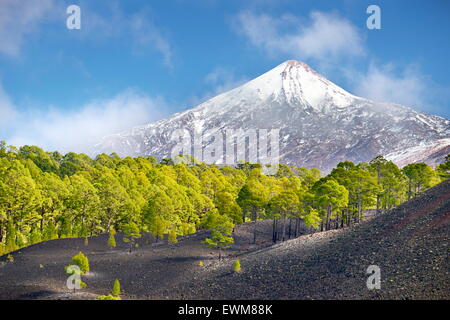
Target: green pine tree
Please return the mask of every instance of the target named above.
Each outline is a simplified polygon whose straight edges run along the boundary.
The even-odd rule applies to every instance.
[[[238,259],[236,259],[234,263],[234,264],[233,268],[234,272],[239,272],[241,271],[241,267],[240,260]]]
[[[107,241],[108,246],[112,248],[116,247],[115,233],[114,229],[111,229],[109,233],[108,243]]]
[[[120,283],[118,279],[116,279],[113,286],[111,293],[112,295],[116,297],[120,296],[121,292]]]
[[[231,236],[234,228],[234,224],[231,221],[227,216],[223,216],[216,212],[212,212],[207,218],[205,222],[205,227],[211,231],[211,236],[205,239],[203,243],[207,244],[211,248],[219,248],[219,261],[221,258],[222,250],[230,247],[230,244],[234,243],[233,237]]]
[[[89,272],[90,270],[89,262],[87,257],[80,251],[77,255],[73,256],[72,259],[73,263],[77,265],[80,269],[83,274]]]

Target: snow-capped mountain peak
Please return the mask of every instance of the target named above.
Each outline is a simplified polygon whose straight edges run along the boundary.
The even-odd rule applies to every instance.
[[[317,167],[327,172],[340,161],[348,160],[356,162],[367,161],[378,155],[389,155],[394,160],[397,154],[409,149],[407,158],[415,161],[428,160],[432,163],[439,161],[440,154],[450,149],[450,120],[420,112],[397,104],[377,102],[354,96],[322,76],[305,63],[293,60],[289,60],[239,87],[214,97],[192,109],[177,114],[154,123],[134,128],[124,132],[106,137],[96,146],[94,153],[109,152],[116,152],[121,155],[149,155],[161,158],[170,156],[174,143],[171,136],[175,129],[186,129],[193,132],[216,132],[228,129],[279,129],[281,162],[307,167]],[[439,157],[432,156],[439,153]]]
[[[328,103],[332,102],[336,107],[345,107],[351,104],[356,97],[347,92],[322,76],[305,63],[294,60],[288,60],[271,70],[256,78],[239,88],[239,93],[246,92],[248,95],[261,100],[271,99],[276,100],[284,100],[289,103],[296,104],[306,104],[316,110],[320,110],[324,103]],[[233,94],[236,92],[229,92]]]

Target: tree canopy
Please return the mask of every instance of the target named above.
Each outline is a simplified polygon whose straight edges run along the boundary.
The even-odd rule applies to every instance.
[[[223,249],[232,243],[232,231],[235,225],[251,220],[272,219],[275,228],[282,221],[282,238],[286,237],[292,221],[303,221],[312,228],[330,229],[332,225],[345,224],[361,219],[363,210],[373,208],[387,210],[420,193],[448,177],[450,157],[436,170],[423,163],[411,164],[401,169],[391,162],[379,156],[369,163],[342,162],[328,175],[322,178],[319,170],[283,165],[275,176],[266,176],[261,165],[242,162],[237,167],[210,165],[196,161],[185,162],[164,160],[159,162],[153,157],[120,158],[117,154],[100,154],[94,160],[85,154],[48,152],[34,146],[24,146],[19,149],[0,141],[0,255],[28,245],[52,239],[72,237],[87,237],[105,233],[125,232],[125,241],[132,243],[141,233],[150,232],[158,239],[169,236],[174,242],[178,236],[187,235],[203,229],[211,230],[208,245]],[[253,237],[256,242],[256,226]]]

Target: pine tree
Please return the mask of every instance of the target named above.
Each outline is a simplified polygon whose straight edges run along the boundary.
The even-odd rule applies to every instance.
[[[415,196],[431,187],[439,182],[439,180],[436,173],[431,167],[424,163],[413,163],[405,166],[402,170],[408,179],[408,199]]]
[[[251,220],[254,222],[253,243],[256,243],[256,230],[257,226],[256,222],[258,219],[262,210],[266,203],[267,199],[267,190],[264,186],[259,180],[261,177],[261,173],[259,169],[254,169],[250,172],[251,176],[245,185],[240,190],[237,198],[237,202],[241,208],[243,214],[242,221],[245,222],[248,213],[251,215]]]
[[[375,170],[377,177],[377,184],[381,187],[382,183],[383,172],[388,162],[387,161],[383,156],[378,156],[374,158],[374,159],[370,161],[370,165],[373,170]],[[377,197],[376,204],[376,214],[379,214],[380,210],[380,200],[381,196],[382,188],[380,187],[376,197]]]
[[[316,197],[316,201],[321,211],[322,215],[322,222],[321,229],[330,230],[330,220],[332,217],[334,212],[340,208],[348,206],[348,197],[349,193],[346,188],[334,180],[320,179],[312,188],[314,192]]]
[[[212,248],[219,248],[219,261],[221,258],[222,250],[230,247],[230,244],[234,243],[234,239],[231,235],[233,231],[234,225],[227,216],[223,216],[216,212],[211,212],[213,213],[209,214],[204,224],[207,229],[211,231],[211,236],[205,239],[203,242]]]
[[[240,260],[238,259],[236,259],[234,263],[233,268],[234,272],[239,272],[241,271],[241,267]]]
[[[219,254],[233,243],[232,232],[235,223],[243,223],[250,219],[254,222],[253,239],[256,243],[257,219],[273,219],[273,242],[278,240],[278,223],[282,222],[283,238],[290,237],[292,224],[296,236],[300,218],[311,228],[317,228],[320,222],[328,230],[334,221],[337,227],[362,219],[364,210],[375,207],[379,210],[390,209],[431,187],[450,176],[450,156],[435,170],[424,163],[410,164],[401,170],[392,162],[379,156],[370,162],[356,165],[349,161],[341,162],[328,176],[320,178],[320,170],[281,165],[276,176],[269,177],[262,174],[261,165],[242,162],[236,167],[210,165],[196,161],[185,163],[168,160],[159,163],[152,157],[122,158],[115,154],[101,154],[95,160],[84,154],[69,153],[63,156],[57,152],[47,152],[35,146],[24,146],[19,149],[0,141],[0,254],[6,254],[19,248],[42,241],[70,237],[86,238],[115,230],[125,231],[125,239],[130,241],[130,250],[138,245],[134,242],[140,236],[140,232],[150,232],[158,239],[168,234],[169,241],[174,242],[177,237],[193,233],[206,227],[212,233],[205,241],[209,246],[219,249]],[[110,232],[107,245],[114,248],[116,238]],[[348,193],[346,201],[345,189]]]
[[[113,296],[117,297],[121,295],[121,292],[120,283],[118,279],[116,279],[113,286],[111,293]]]
[[[41,242],[42,238],[39,228],[35,227],[32,231],[30,237],[30,244],[35,244]]]
[[[169,243],[176,243],[178,242],[177,237],[176,231],[173,229],[169,231],[168,235],[168,239]]]
[[[136,240],[137,239],[141,237],[141,234],[139,228],[137,224],[133,222],[128,222],[123,228],[124,235],[123,240],[123,241],[130,244],[129,247],[129,251],[131,254],[133,246]]]
[[[123,300],[119,297],[117,297],[110,294],[111,295],[103,295],[99,296],[94,300]]]
[[[112,228],[109,233],[109,237],[107,243],[110,248],[112,248],[116,247],[115,232],[114,228],[113,230]]]
[[[445,158],[445,162],[444,162],[437,167],[438,172],[442,179],[445,179],[443,180],[450,178],[450,154],[448,154]]]
[[[73,263],[78,266],[83,274],[89,272],[90,270],[89,262],[87,257],[80,251],[77,255],[73,256],[72,259]]]

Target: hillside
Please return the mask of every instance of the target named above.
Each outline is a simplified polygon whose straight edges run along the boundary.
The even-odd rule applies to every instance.
[[[450,200],[450,179],[386,214],[349,228],[311,234],[307,228],[301,228],[304,236],[270,247],[270,222],[258,222],[258,245],[251,245],[253,224],[249,223],[236,228],[236,243],[228,252],[230,258],[217,262],[217,254],[200,243],[207,233],[203,232],[183,238],[176,244],[159,243],[147,244],[147,238],[140,239],[140,247],[131,253],[127,253],[127,245],[118,240],[118,248],[108,250],[105,236],[91,238],[86,247],[81,239],[61,239],[38,244],[12,253],[15,262],[7,262],[6,256],[1,257],[0,274],[0,299],[91,299],[98,295],[108,293],[115,278],[121,281],[124,298],[147,299],[376,299],[450,299],[448,259]],[[80,293],[71,293],[65,286],[64,266],[70,264],[70,258],[81,250],[89,257],[92,272],[83,279],[89,286]],[[381,268],[382,290],[369,291],[366,287],[366,268],[373,263]],[[235,255],[240,257],[243,271],[238,274],[231,272]],[[198,267],[199,260],[205,261],[205,267]]]
[[[304,236],[258,254],[248,255],[240,260],[245,271],[241,274],[229,273],[230,265],[213,272],[192,287],[188,297],[215,297],[227,299],[417,299],[450,299],[449,247],[450,227],[450,181],[447,180],[420,196],[403,204],[391,212],[349,229],[331,231],[324,233]],[[381,290],[369,291],[366,287],[366,268],[373,263],[381,268]]]

